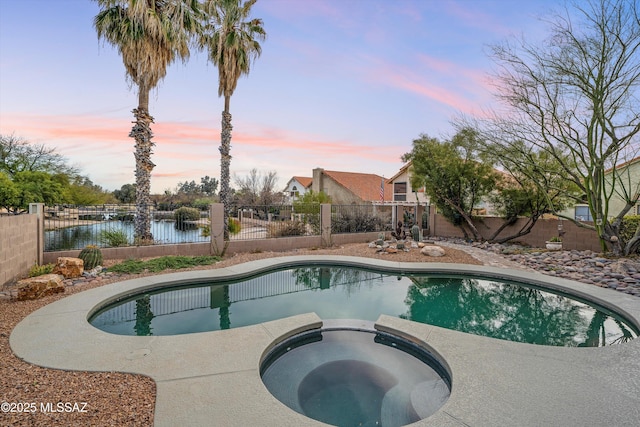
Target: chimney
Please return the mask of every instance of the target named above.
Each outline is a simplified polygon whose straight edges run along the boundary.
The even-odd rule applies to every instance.
[[[314,169],[313,170],[313,175],[312,190],[316,193],[323,191],[323,175],[324,169],[322,168],[316,168]]]

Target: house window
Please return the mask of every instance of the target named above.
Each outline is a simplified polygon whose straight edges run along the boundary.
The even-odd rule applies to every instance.
[[[593,219],[589,210],[589,206],[583,205],[585,206],[575,206],[575,219],[579,221],[593,221]]]
[[[637,215],[640,215],[640,204],[638,204],[637,206],[636,204],[637,211]]]
[[[406,201],[407,199],[407,183],[405,182],[395,182],[394,185],[394,201]]]
[[[291,190],[290,195],[292,197],[297,197],[297,196],[299,193],[297,188],[298,187],[294,185],[292,188],[292,192]]]

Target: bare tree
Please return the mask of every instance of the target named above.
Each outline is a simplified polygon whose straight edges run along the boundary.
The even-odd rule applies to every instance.
[[[580,226],[594,229],[600,238],[603,250],[610,249],[616,254],[628,253],[640,243],[640,233],[625,246],[619,235],[622,218],[639,200],[638,184],[621,179],[615,167],[638,153],[640,127],[639,88],[640,84],[640,22],[637,3],[626,0],[593,0],[588,3],[576,4],[574,10],[557,15],[550,21],[550,36],[545,44],[535,45],[523,40],[516,40],[492,47],[493,57],[501,67],[497,74],[498,97],[507,107],[507,111],[495,116],[486,130],[485,138],[513,150],[519,146],[527,150],[543,152],[555,159],[561,167],[560,176],[576,185],[580,199],[584,197],[595,220],[593,224],[576,221],[573,217],[566,217]],[[614,195],[622,196],[625,203],[618,211],[612,213],[610,201]]]
[[[236,192],[237,204],[247,206],[256,205],[267,206],[281,201],[278,196],[279,192],[275,190],[278,183],[277,171],[269,171],[264,175],[254,168],[250,171],[248,176],[242,177],[234,174],[234,182],[238,188]]]

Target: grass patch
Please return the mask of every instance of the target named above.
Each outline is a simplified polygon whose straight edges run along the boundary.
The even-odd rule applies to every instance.
[[[183,256],[166,256],[144,261],[131,259],[107,268],[108,271],[117,273],[134,274],[145,272],[158,272],[170,269],[174,270],[204,265],[210,265],[220,261],[221,257],[211,256],[197,256],[193,257]]]

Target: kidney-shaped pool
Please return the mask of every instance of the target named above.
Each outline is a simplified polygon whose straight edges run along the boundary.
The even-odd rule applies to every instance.
[[[315,312],[321,319],[359,319],[373,321],[384,314],[473,334],[518,342],[557,346],[606,346],[636,338],[639,332],[620,316],[596,305],[524,283],[475,276],[431,274],[397,274],[354,267],[310,265],[293,268],[279,269],[239,280],[193,283],[176,287],[165,287],[130,296],[99,308],[89,317],[90,324],[109,333],[124,335],[171,335],[218,330],[251,325],[308,312]]]

